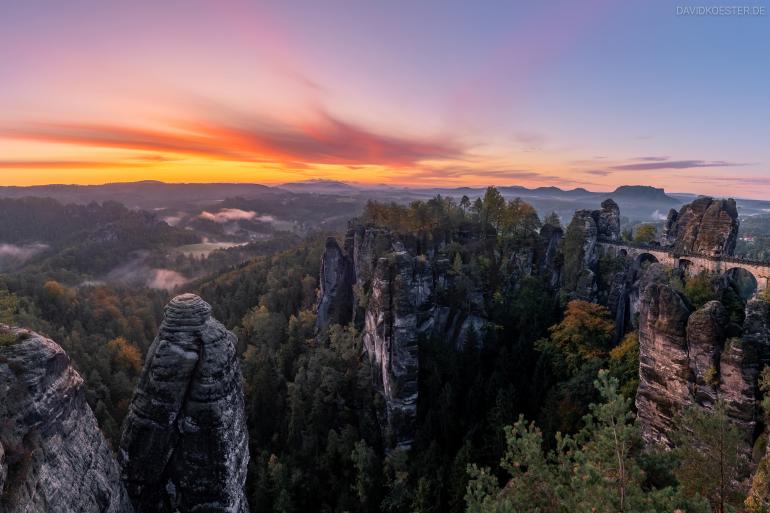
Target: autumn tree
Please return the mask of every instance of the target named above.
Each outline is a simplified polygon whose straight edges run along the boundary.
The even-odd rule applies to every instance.
[[[541,222],[534,207],[518,198],[507,203],[501,219],[501,228],[504,235],[512,236],[515,238],[520,239],[533,233],[541,227]]]
[[[550,328],[550,335],[548,339],[541,340],[538,345],[544,350],[552,350],[563,359],[570,373],[576,373],[582,364],[589,360],[606,357],[614,331],[614,325],[610,318],[609,310],[604,306],[581,300],[573,300],[568,303],[563,320]]]
[[[142,369],[142,356],[140,350],[133,344],[123,337],[118,337],[108,342],[107,347],[112,354],[112,363],[121,369],[125,369],[134,374],[139,374]]]
[[[506,203],[504,198],[497,188],[489,186],[486,191],[482,203],[482,207],[481,216],[482,222],[491,224],[495,229],[499,231],[505,214]]]
[[[644,223],[637,226],[635,231],[634,242],[641,244],[648,244],[655,240],[657,230],[655,225],[651,223]]]

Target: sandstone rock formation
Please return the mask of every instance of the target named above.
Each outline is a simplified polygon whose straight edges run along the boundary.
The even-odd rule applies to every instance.
[[[371,294],[366,312],[363,339],[364,346],[374,369],[374,378],[385,399],[387,436],[390,445],[402,448],[409,448],[413,434],[417,403],[418,355],[419,336],[427,333],[432,317],[432,281],[431,270],[427,263],[418,261],[403,250],[378,260],[371,286]]]
[[[563,251],[565,256],[564,277],[564,285],[567,292],[579,299],[590,300],[595,299],[597,291],[596,274],[598,259],[598,230],[596,219],[590,210],[577,210],[574,215],[566,232]]]
[[[120,470],[85,398],[83,380],[73,368],[67,355],[56,343],[33,332],[14,329],[18,341],[0,347],[0,466],[0,511],[38,513],[61,512],[94,513],[131,513],[133,509],[120,478]]]
[[[601,204],[601,210],[592,212],[597,224],[598,237],[603,240],[614,241],[620,240],[620,212],[619,207],[616,202],[611,199],[606,199]]]
[[[671,247],[676,253],[687,254],[700,254],[712,256],[721,256],[732,255],[736,245],[739,221],[735,199],[715,199],[708,197],[700,197],[681,208],[678,212],[672,209],[668,215],[660,241],[662,246]]]
[[[640,382],[636,397],[637,419],[641,426],[643,438],[648,442],[670,445],[668,434],[675,428],[675,415],[692,402],[690,387],[692,381],[686,336],[687,321],[691,310],[678,292],[665,283],[651,283],[645,290],[642,296],[640,307],[639,336]]]
[[[762,348],[767,346],[767,304],[761,300],[749,301],[742,337],[726,339],[729,320],[723,304],[713,300],[694,312],[683,297],[663,280],[659,279],[647,285],[641,297],[639,325],[640,365],[640,383],[636,399],[636,404],[643,437],[647,442],[670,446],[670,434],[676,427],[676,416],[687,406],[696,405],[710,409],[718,398],[725,401],[729,418],[744,432],[748,449],[753,440],[757,417],[757,379]]]
[[[248,512],[248,506],[243,490],[249,457],[241,373],[235,350],[236,337],[210,316],[211,307],[196,295],[184,294],[173,299],[167,306],[159,332],[148,353],[145,365],[124,425],[119,455],[124,481],[136,513]]]
[[[318,296],[316,326],[317,330],[323,330],[331,324],[347,325],[352,319],[354,303],[353,292],[353,287],[355,280],[355,273],[352,258],[343,252],[335,238],[329,237],[323,254],[319,276],[319,291]]]
[[[402,234],[383,227],[360,224],[352,221],[346,235],[344,251],[333,239],[328,241],[322,262],[317,326],[321,329],[334,321],[344,325],[352,315],[352,322],[362,333],[365,351],[372,365],[374,385],[384,399],[385,409],[381,416],[381,425],[388,447],[408,448],[412,441],[417,404],[417,379],[419,367],[419,341],[432,339],[444,341],[448,349],[461,350],[468,343],[481,344],[487,327],[485,299],[481,285],[465,280],[461,308],[451,301],[442,300],[438,293],[452,291],[460,278],[453,268],[459,249],[470,244],[478,254],[493,250],[496,232],[480,232],[476,224],[461,225],[455,229]],[[507,279],[505,289],[511,294],[525,276],[542,275],[556,290],[560,283],[562,262],[561,247],[563,233],[560,227],[546,225],[534,242],[499,256],[504,261],[503,272]]]
[[[540,231],[540,237],[542,241],[542,249],[539,257],[540,267],[539,271],[540,275],[548,276],[550,285],[555,291],[561,282],[562,265],[560,252],[564,234],[564,232],[561,227],[545,224]]]

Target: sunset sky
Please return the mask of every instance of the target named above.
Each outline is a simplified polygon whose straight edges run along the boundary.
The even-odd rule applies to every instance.
[[[507,185],[578,187],[604,191],[622,184],[656,185],[673,191],[770,199],[770,16],[689,17],[676,15],[676,6],[704,4],[658,0],[518,1],[348,0],[277,1],[21,0],[0,2],[0,185],[59,183],[97,183],[151,179],[173,182],[255,182],[269,184],[317,178],[420,186]],[[749,0],[747,5],[770,6],[767,0]]]

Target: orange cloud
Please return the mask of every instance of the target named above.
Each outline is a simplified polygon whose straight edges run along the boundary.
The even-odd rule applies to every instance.
[[[0,127],[0,138],[83,146],[85,148],[106,148],[179,154],[188,156],[237,162],[262,163],[272,162],[290,164],[298,167],[309,164],[374,165],[393,167],[412,166],[426,160],[460,158],[465,150],[456,143],[435,138],[414,138],[396,135],[381,134],[322,113],[314,121],[293,125],[283,124],[250,118],[233,116],[223,122],[201,121],[188,121],[174,124],[161,129],[153,129],[113,125],[77,123],[29,123],[8,127]],[[65,167],[67,162],[57,161],[53,167]]]
[[[97,169],[115,167],[146,167],[149,163],[144,164],[137,162],[119,161],[121,162],[105,161],[48,160],[0,160],[0,169],[86,169],[95,168]]]

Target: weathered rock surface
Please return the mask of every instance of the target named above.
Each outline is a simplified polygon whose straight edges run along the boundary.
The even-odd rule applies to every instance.
[[[13,330],[21,338],[16,342],[0,347],[0,464],[0,511],[34,513],[131,513],[133,509],[120,478],[120,469],[85,399],[83,380],[70,364],[68,356],[56,343],[35,333],[23,330]]]
[[[317,330],[322,330],[333,324],[347,325],[352,319],[354,303],[353,288],[355,281],[355,273],[353,259],[343,252],[335,238],[329,237],[326,243],[326,247],[322,258],[319,276],[319,289],[318,296],[316,326]]]
[[[690,368],[694,375],[694,386],[695,399],[698,403],[706,405],[713,405],[716,400],[716,388],[718,377],[717,373],[720,366],[720,357],[725,341],[725,331],[729,320],[726,310],[719,301],[710,301],[701,308],[692,313],[688,320],[686,328]]]
[[[647,442],[670,446],[670,435],[676,427],[676,417],[686,406],[694,405],[710,409],[718,398],[725,402],[729,419],[745,434],[747,452],[752,442],[758,416],[757,381],[763,348],[767,346],[768,305],[762,300],[749,301],[742,337],[726,339],[729,323],[727,312],[720,302],[712,301],[693,312],[680,294],[665,282],[655,281],[646,286],[641,297],[639,327],[640,361],[640,383],[636,399],[636,404],[643,437]]]
[[[614,241],[620,240],[620,212],[619,207],[616,202],[611,199],[606,199],[601,204],[601,210],[592,212],[597,224],[598,237],[603,240]]]
[[[598,230],[596,220],[591,210],[577,210],[566,231],[564,246],[565,265],[564,270],[564,285],[567,292],[575,298],[591,301],[595,299],[597,291],[596,274],[597,265],[599,258],[597,246],[598,238]]]
[[[692,403],[690,388],[692,381],[692,373],[689,364],[686,330],[690,309],[679,293],[666,284],[652,283],[647,287],[642,296],[640,304],[639,337],[640,363],[640,382],[636,398],[637,418],[642,430],[642,436],[648,443],[671,444],[668,435],[675,428],[675,416],[686,406]]]
[[[248,512],[248,506],[243,490],[249,458],[241,373],[235,350],[235,336],[210,316],[211,307],[196,295],[187,294],[175,297],[167,306],[159,332],[148,353],[142,375],[124,424],[119,456],[123,470],[123,477],[136,513]]]
[[[365,318],[365,328],[363,334],[363,343],[374,369],[375,380],[385,399],[387,422],[387,434],[391,445],[405,449],[411,445],[417,406],[418,348],[419,337],[430,331],[433,313],[431,269],[427,264],[412,257],[402,250],[378,261],[371,284],[371,294]]]
[[[564,232],[561,227],[545,224],[540,231],[540,237],[542,241],[541,252],[539,256],[540,268],[540,274],[549,277],[549,284],[555,291],[561,282],[562,264],[562,256],[560,252],[564,234]]]
[[[734,199],[715,199],[708,197],[701,197],[682,207],[678,212],[671,210],[668,215],[660,241],[661,245],[673,248],[678,253],[690,253],[714,256],[732,255],[736,246],[739,222],[736,204]]]
[[[323,268],[331,261],[339,262],[341,253],[353,263],[353,322],[362,332],[365,351],[373,366],[375,387],[383,396],[385,405],[381,425],[389,447],[408,448],[412,442],[417,404],[417,379],[419,368],[419,341],[428,339],[441,340],[450,348],[460,350],[469,343],[481,343],[487,329],[486,300],[481,285],[465,280],[461,298],[447,299],[455,288],[462,272],[452,269],[458,257],[458,265],[462,265],[461,253],[480,255],[494,251],[495,232],[481,232],[476,224],[462,225],[451,231],[439,229],[401,235],[381,227],[357,224],[352,222],[346,237],[345,250],[340,252],[335,243],[327,247]],[[503,275],[507,278],[505,289],[512,294],[525,276],[541,275],[556,289],[560,282],[562,262],[561,247],[563,233],[560,227],[546,225],[533,243],[517,247],[505,255],[496,255],[503,260]],[[324,296],[333,286],[324,286]],[[335,263],[332,267],[342,269],[342,265]],[[344,276],[340,270],[333,276]],[[349,282],[335,279],[331,282]]]

